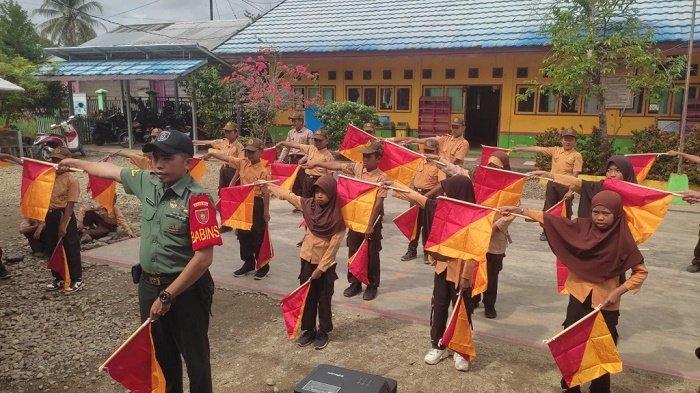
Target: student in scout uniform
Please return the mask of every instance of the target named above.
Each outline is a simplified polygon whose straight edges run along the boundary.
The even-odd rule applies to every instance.
[[[363,125],[363,131],[364,131],[369,134],[374,136],[376,131],[376,126],[375,124],[371,122],[368,122]]]
[[[333,330],[331,302],[334,291],[334,282],[338,277],[335,270],[335,259],[341,243],[345,234],[345,225],[340,210],[340,202],[337,198],[337,185],[332,173],[318,178],[313,187],[313,196],[308,198],[296,195],[272,183],[267,186],[272,194],[280,199],[286,200],[301,210],[306,224],[306,232],[300,252],[301,264],[299,279],[301,284],[311,279],[311,285],[304,310],[301,327],[304,332],[297,341],[299,346],[304,347],[313,343],[314,347],[319,350],[325,348],[329,342],[328,333]],[[318,329],[315,321],[318,315]]]
[[[214,140],[202,140],[193,142],[197,146],[210,146],[222,153],[232,157],[244,157],[243,146],[238,139],[239,135],[239,129],[236,123],[228,121],[223,128],[226,138]],[[228,187],[236,184],[231,184],[232,180],[236,177],[236,171],[232,166],[225,162],[221,167],[219,173],[219,190],[222,188]]]
[[[318,130],[313,135],[313,145],[308,145],[285,141],[279,142],[277,146],[279,147],[295,149],[303,153],[308,161],[319,162],[329,162],[334,161],[333,155],[328,148],[328,133],[324,130]],[[305,198],[310,198],[314,196],[314,186],[317,180],[322,176],[331,173],[331,171],[318,167],[304,170],[305,174],[303,184],[301,196]]]
[[[350,256],[354,255],[364,239],[367,238],[369,243],[369,254],[368,275],[369,283],[363,295],[363,299],[369,301],[376,298],[380,281],[380,257],[382,233],[382,217],[384,212],[383,203],[387,191],[381,188],[377,194],[377,198],[369,220],[369,225],[366,233],[360,233],[350,230],[348,231],[347,244]],[[381,142],[373,141],[362,150],[363,158],[363,163],[342,164],[337,162],[315,162],[309,161],[306,166],[310,168],[320,167],[330,170],[337,170],[353,176],[358,179],[378,183],[388,180],[388,176],[377,167],[383,152]],[[362,283],[350,273],[348,273],[348,280],[351,284],[343,291],[344,297],[353,297],[362,292]],[[371,225],[376,221],[376,225]]]
[[[467,261],[450,258],[431,252],[428,259],[435,267],[433,293],[431,303],[431,339],[432,349],[425,355],[424,360],[427,364],[434,365],[450,356],[450,351],[439,344],[447,325],[450,304],[454,304],[461,291],[468,313],[470,326],[473,312],[471,298],[471,279],[476,263],[471,260]],[[468,177],[461,175],[456,175],[440,182],[441,188],[447,197],[472,203],[476,202],[472,182]],[[428,239],[437,203],[435,199],[430,199],[416,191],[412,190],[408,192],[394,192],[393,196],[418,204],[424,209],[423,246]],[[469,361],[455,352],[453,356],[455,368],[460,371],[468,371],[470,365]],[[392,182],[388,181],[383,183],[384,186],[391,186]]]
[[[446,163],[453,164],[460,166],[464,163],[464,159],[469,151],[469,142],[464,138],[465,126],[464,120],[460,117],[457,117],[452,120],[450,133],[446,135],[442,135],[434,138],[438,143],[438,155],[441,161]],[[420,138],[398,137],[393,139],[397,142],[424,144],[429,138]]]
[[[79,232],[90,237],[90,239],[98,239],[116,231],[118,227],[121,227],[126,235],[133,239],[136,236],[128,222],[115,203],[111,215],[105,207],[100,206],[92,208],[81,207],[77,215],[78,228]]]
[[[519,207],[502,207],[501,211],[523,214],[539,222],[543,225],[550,247],[555,255],[568,267],[569,273],[565,286],[570,295],[565,320],[563,324],[565,328],[573,324],[593,310],[598,305],[602,305],[602,315],[616,344],[618,337],[617,326],[620,313],[619,309],[621,296],[628,292],[637,293],[648,274],[642,256],[625,221],[621,195],[605,189],[592,197],[590,218],[578,218],[573,220]],[[610,392],[610,375],[606,374],[592,381],[590,392]],[[562,380],[562,388],[569,392],[580,392],[579,386],[566,389],[566,385]],[[632,270],[631,276],[625,280],[625,272]]]
[[[529,152],[552,156],[551,173],[576,177],[581,173],[583,166],[583,157],[576,149],[577,135],[576,131],[572,129],[566,129],[561,132],[561,147],[541,147],[537,146],[525,147],[516,147],[511,150],[515,152]],[[568,187],[552,182],[548,182],[546,187],[545,200],[543,211],[547,210],[563,199],[569,191]],[[572,200],[569,198],[566,203],[567,217],[571,219],[572,213]],[[545,241],[544,232],[540,235],[540,240]]]
[[[590,218],[591,206],[591,200],[596,194],[604,189],[603,184],[604,180],[596,181],[583,180],[572,176],[552,173],[544,171],[531,171],[528,175],[548,178],[556,183],[566,186],[573,192],[579,193],[580,197],[578,211],[578,217]],[[632,164],[627,157],[619,155],[615,155],[610,158],[606,164],[605,171],[606,178],[621,180],[632,183],[637,183]]]
[[[442,180],[446,179],[446,175],[437,165],[433,160],[424,160],[417,169],[412,188],[422,195],[426,194],[439,184]],[[423,222],[422,217],[423,213],[422,208],[418,216],[416,233],[416,237],[410,241],[406,252],[401,258],[402,261],[414,260],[417,256],[417,248]],[[424,154],[435,154],[439,148],[436,139],[428,138],[424,145]],[[427,254],[424,252],[424,260],[428,262]]]
[[[243,265],[233,273],[235,277],[245,276],[255,270],[254,279],[259,280],[267,276],[269,272],[269,263],[256,271],[255,267],[257,258],[269,220],[269,193],[265,192],[260,186],[255,186],[254,191],[253,224],[250,230],[237,229],[237,235],[240,246],[240,255]],[[207,159],[211,157],[227,162],[239,172],[241,185],[252,184],[259,180],[270,180],[271,176],[269,168],[264,166],[260,158],[265,145],[260,139],[251,138],[244,148],[245,158],[232,157],[222,153],[213,152],[205,154],[201,159]]]
[[[40,240],[42,232],[45,226],[45,223],[36,220],[24,218],[21,222],[19,232],[27,238],[33,256],[40,258],[44,258],[49,256],[50,250],[47,250],[46,246]]]
[[[691,263],[686,269],[686,271],[692,273],[696,273],[700,272],[700,233],[698,240],[694,249],[694,257],[691,262]],[[689,161],[696,164],[700,164],[700,156],[697,156],[690,154],[672,150],[666,153],[666,154],[673,157],[680,156]],[[698,196],[695,191],[689,190],[691,191],[686,191],[683,199],[687,202],[692,203],[697,203]]]
[[[304,114],[300,112],[294,112],[289,118],[292,122],[293,126],[289,131],[285,141],[303,145],[313,145],[313,133],[304,126]],[[282,149],[279,157],[279,161],[294,164],[298,164],[299,162],[304,156],[303,152],[296,148],[286,148],[288,147]],[[298,195],[302,195],[303,190],[304,178],[303,173],[299,173],[294,183],[292,191]]]
[[[134,154],[125,152],[120,150],[112,155],[125,158],[129,160],[131,164],[139,169],[144,170],[152,170],[153,168],[151,155],[147,153],[141,154]]]
[[[107,162],[91,162],[72,159],[62,160],[60,167],[81,168],[91,175],[112,179],[122,183],[126,192],[136,196],[142,204],[141,221],[140,276],[138,292],[141,320],[154,319],[151,327],[157,359],[164,374],[167,392],[183,392],[182,358],[185,362],[191,392],[212,392],[210,356],[208,331],[214,284],[208,269],[213,259],[213,246],[221,244],[214,205],[204,189],[193,180],[187,171],[194,153],[193,143],[185,133],[165,130],[159,135],[156,141],[144,145],[142,151],[153,154],[154,172],[119,167]]]

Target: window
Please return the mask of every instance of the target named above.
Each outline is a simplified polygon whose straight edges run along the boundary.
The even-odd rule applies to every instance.
[[[495,78],[502,78],[503,76],[503,68],[501,67],[496,67],[492,69],[492,77]]]
[[[392,71],[390,70],[383,70],[382,75],[384,80],[391,80],[392,78]]]
[[[535,94],[533,93],[528,96],[526,100],[522,101],[516,98],[517,102],[517,107],[516,111],[519,113],[534,113],[535,103]],[[518,94],[525,94],[529,87],[527,86],[518,86],[517,88]]]
[[[456,113],[460,113],[464,112],[464,102],[463,98],[464,96],[462,87],[445,87],[445,95],[451,98],[451,112]]]
[[[377,88],[375,87],[367,87],[363,88],[363,105],[375,107],[376,109],[377,105]]]
[[[364,70],[363,73],[363,80],[371,80],[372,78],[372,74],[371,70]]]
[[[344,74],[344,79],[347,80],[353,80],[353,71],[345,71]]]
[[[335,80],[337,79],[337,75],[336,71],[328,71],[328,80]]]
[[[331,102],[335,101],[335,88],[333,87],[324,87],[321,89],[322,93],[322,97],[324,102]]]
[[[411,95],[411,87],[397,87],[396,92],[396,111],[410,111]]]
[[[573,97],[565,95],[561,97],[560,108],[560,113],[571,114],[578,114],[579,110],[579,100],[577,95]]]
[[[583,113],[586,114],[598,114],[599,110],[600,110],[601,104],[598,98],[590,95],[584,99],[583,109]]]
[[[393,93],[394,87],[381,87],[380,90],[380,104],[379,109],[389,111],[394,109]]]
[[[347,90],[347,100],[353,102],[360,103],[361,88],[357,87],[348,87]]]
[[[432,69],[423,69],[422,72],[422,78],[425,79],[431,79],[432,77]]]
[[[445,72],[445,79],[454,79],[455,77],[455,69],[446,69]]]
[[[539,96],[538,113],[556,113],[557,98],[555,94],[551,92],[547,93],[543,91],[540,91]]]
[[[423,95],[427,97],[434,97],[441,96],[443,95],[443,91],[442,87],[424,87],[424,93]]]
[[[528,68],[526,67],[518,67],[516,71],[516,77],[519,78],[527,78],[528,76]]]
[[[678,92],[674,94],[673,101],[673,106],[672,115],[681,115],[683,106],[684,88]],[[698,94],[698,86],[689,86],[689,99],[697,98]]]
[[[633,100],[632,108],[630,108],[624,109],[623,114],[630,115],[639,114],[643,114],[643,110],[644,110],[643,106],[644,100],[644,92],[639,92],[634,95]]]
[[[307,90],[307,98],[310,99],[316,99],[320,98],[318,96],[320,91],[319,87],[308,87]]]
[[[413,70],[411,69],[408,69],[404,70],[404,78],[405,80],[409,80],[413,79]]]
[[[468,78],[478,78],[479,76],[479,69],[477,68],[469,68],[468,73]]]
[[[305,94],[305,88],[303,87],[295,87],[293,88],[294,96],[294,109],[303,109],[304,105],[303,105]]]
[[[668,115],[669,111],[670,95],[668,92],[664,92],[664,93],[660,95],[658,99],[652,100],[650,97],[647,107],[647,113],[649,114],[664,115]]]

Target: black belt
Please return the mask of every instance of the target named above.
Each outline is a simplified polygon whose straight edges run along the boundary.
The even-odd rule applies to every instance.
[[[179,273],[167,274],[151,274],[145,271],[142,271],[142,276],[145,280],[147,282],[155,286],[168,285],[172,283],[179,275]]]

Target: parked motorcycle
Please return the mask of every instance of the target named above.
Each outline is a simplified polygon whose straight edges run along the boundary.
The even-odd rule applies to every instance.
[[[50,161],[50,155],[53,149],[63,146],[68,148],[71,153],[79,153],[83,156],[86,156],[80,139],[79,134],[73,125],[71,124],[76,117],[71,115],[68,119],[58,124],[51,124],[49,128],[53,131],[48,133],[38,132],[32,145],[34,155],[46,161]]]

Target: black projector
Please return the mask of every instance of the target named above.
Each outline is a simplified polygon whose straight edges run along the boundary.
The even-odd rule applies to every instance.
[[[321,364],[315,368],[312,372],[295,386],[294,393],[397,393],[397,381],[392,379],[380,376],[347,369],[325,364]]]

